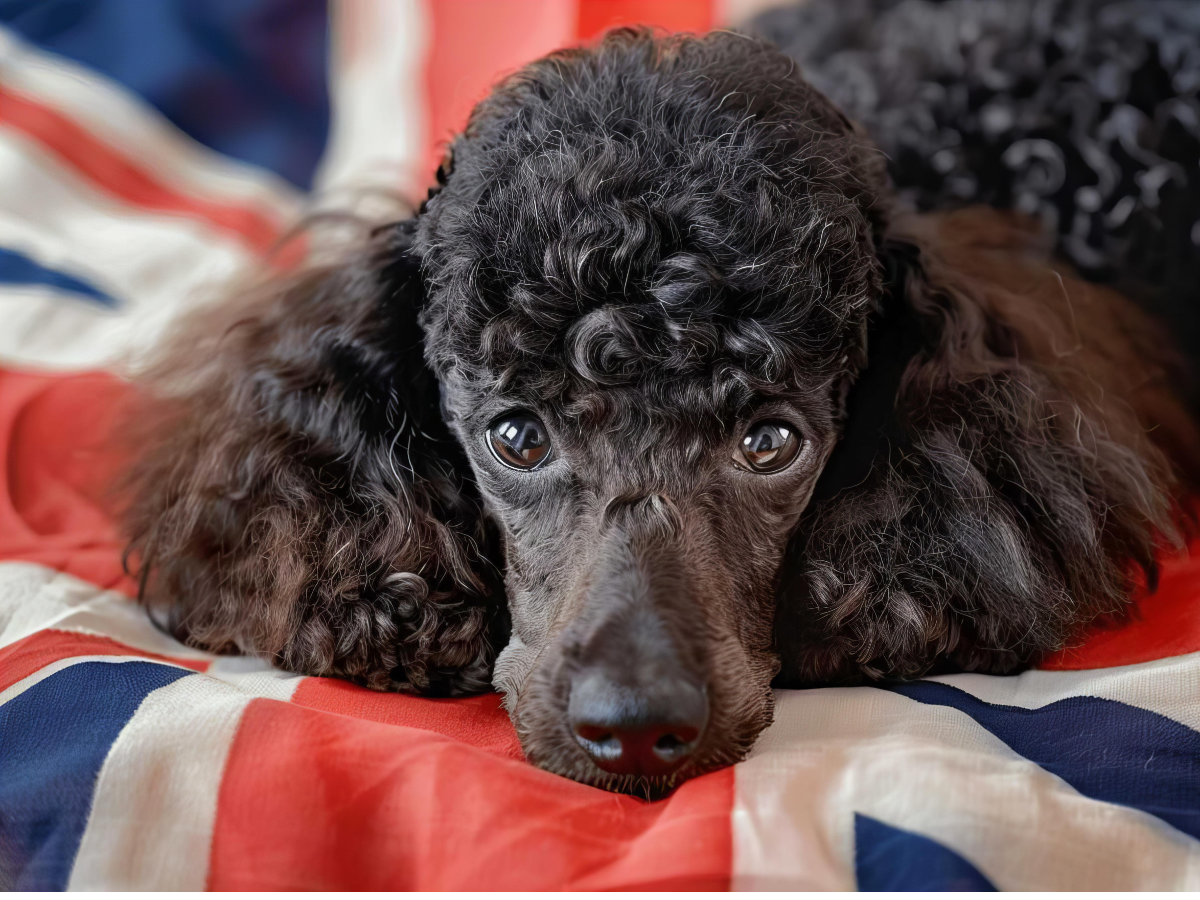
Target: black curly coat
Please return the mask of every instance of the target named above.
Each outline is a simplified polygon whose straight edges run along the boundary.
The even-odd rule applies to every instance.
[[[729,33],[663,39],[623,30],[589,50],[560,51],[510,77],[476,108],[417,217],[375,231],[346,261],[283,278],[189,322],[147,384],[142,450],[126,521],[146,603],[183,640],[215,650],[260,654],[293,671],[348,677],[374,688],[454,695],[499,687],[531,761],[584,782],[651,792],[742,757],[771,718],[771,685],[918,676],[938,665],[1004,673],[1070,641],[1084,624],[1124,609],[1140,571],[1153,581],[1157,546],[1176,538],[1174,457],[1186,466],[1198,443],[1188,415],[1171,394],[1156,334],[1121,298],[1052,269],[1037,232],[996,213],[927,218],[893,211],[882,160],[866,138],[771,46]],[[691,691],[706,704],[679,764],[656,771],[614,768],[573,723],[582,683],[601,671],[651,707]],[[505,465],[486,447],[496,421],[515,410],[535,419],[553,445],[544,464],[525,471]],[[782,422],[802,438],[795,462],[767,475],[733,464],[745,432],[760,421]]]
[[[1091,280],[1109,283],[1166,321],[1194,367],[1200,364],[1200,5],[1191,0],[810,0],[765,12],[746,26],[752,33],[771,40],[798,62],[806,77],[867,131],[888,159],[896,193],[919,210],[943,210],[977,202],[1019,211],[1039,219],[1060,253]],[[1196,383],[1191,384],[1193,405],[1200,401]]]

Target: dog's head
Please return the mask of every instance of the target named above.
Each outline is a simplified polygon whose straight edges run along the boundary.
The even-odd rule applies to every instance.
[[[879,294],[871,211],[882,185],[866,146],[847,120],[799,78],[787,58],[734,34],[662,43],[628,32],[610,38],[597,51],[557,53],[510,78],[477,108],[442,172],[445,182],[420,215],[415,244],[430,291],[423,315],[427,358],[440,380],[446,420],[465,449],[486,508],[502,534],[512,635],[494,675],[533,760],[579,778],[663,775],[737,760],[771,717],[773,599],[784,549],[837,437],[846,382],[858,369],[865,318]]]
[[[1062,641],[1076,624],[1123,602],[1131,559],[1152,569],[1153,527],[1164,525],[1163,471],[1129,415],[1093,398],[1120,393],[1094,366],[1067,378],[1059,348],[1078,338],[1076,319],[1036,319],[1044,347],[1020,337],[1025,293],[971,294],[970,279],[928,275],[886,221],[883,164],[868,142],[771,47],[731,33],[661,40],[627,30],[591,50],[555,53],[506,80],[475,111],[417,217],[380,230],[349,263],[309,271],[189,327],[169,355],[126,522],[142,561],[143,597],[179,636],[203,646],[269,655],[293,670],[351,677],[376,687],[455,693],[483,689],[492,670],[532,761],[596,785],[655,792],[687,776],[741,758],[771,718],[771,682],[782,664],[791,681],[923,672],[942,654],[967,667],[1003,668]],[[857,428],[867,468],[846,467],[848,434]],[[1108,369],[1146,381],[1117,346]],[[868,340],[888,304],[908,312]],[[882,434],[893,437],[891,455],[874,456]]]

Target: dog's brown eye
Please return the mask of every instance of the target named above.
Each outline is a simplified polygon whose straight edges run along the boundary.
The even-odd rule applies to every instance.
[[[526,413],[511,413],[496,421],[489,429],[489,444],[493,453],[499,461],[511,467],[521,469],[532,469],[543,461],[549,454],[551,445],[544,425],[535,417]]]
[[[734,456],[735,460],[741,467],[756,473],[767,473],[779,471],[791,463],[796,457],[801,447],[802,442],[796,430],[786,423],[769,421],[757,423],[750,428],[743,438]]]

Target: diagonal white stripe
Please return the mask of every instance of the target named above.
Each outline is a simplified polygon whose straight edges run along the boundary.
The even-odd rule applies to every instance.
[[[249,695],[289,701],[304,677],[276,668],[266,661],[253,657],[220,657],[186,646],[158,630],[141,607],[120,593],[101,590],[88,583],[40,565],[28,563],[0,562],[0,648],[37,632],[48,629],[106,636],[133,649],[179,659],[208,661],[206,676],[226,683]],[[116,661],[142,658],[138,657],[71,657],[54,663],[19,684],[28,686],[62,668],[83,660]],[[24,689],[15,685],[0,695],[0,703]]]
[[[185,659],[213,660],[213,655],[183,645],[155,628],[142,608],[120,593],[102,590],[84,581],[43,566],[30,563],[0,562],[0,647],[7,646],[36,632],[50,628],[107,636],[134,649]]]
[[[331,56],[330,87],[333,114],[329,145],[315,180],[322,194],[333,192],[346,199],[346,192],[365,189],[381,189],[414,197],[423,193],[427,124],[425,68],[430,36],[424,0],[334,0],[330,5],[331,27]]]
[[[279,669],[259,658],[240,656],[224,656],[216,659],[205,672],[206,676],[226,683],[254,696],[285,701],[290,701],[296,690],[305,677]]]
[[[0,647],[6,646],[38,630],[50,626],[79,607],[94,599],[103,592],[93,585],[44,566],[21,562],[0,562]]]
[[[1200,732],[1200,652],[1133,665],[1091,670],[1061,672],[1033,670],[1015,676],[1001,677],[972,674],[947,675],[928,679],[957,687],[988,703],[1035,709],[1068,697],[1089,696],[1117,701],[1154,711]]]
[[[114,743],[98,776],[92,807],[68,886],[72,890],[203,890],[206,884],[212,838],[223,769],[245,707],[251,698],[234,687],[198,675],[183,678],[149,694]]]
[[[862,813],[940,841],[972,862],[1002,890],[1156,890],[1200,888],[1200,843],[1139,810],[1085,798],[1057,777],[1021,757],[963,713],[951,708],[923,704],[873,687],[778,692],[776,723],[762,736],[750,759],[737,766],[733,820],[735,889],[854,889],[854,812]]]
[[[192,218],[146,212],[112,201],[31,143],[23,134],[0,124],[0,240],[0,246],[16,250],[45,266],[71,273],[114,297],[122,306],[115,310],[47,288],[4,286],[0,291],[0,360],[41,367],[72,368],[112,366],[143,355],[180,312],[223,295],[231,280],[255,269],[258,260],[238,241]]]
[[[0,84],[65,113],[96,136],[136,158],[143,167],[178,189],[214,200],[247,204],[288,224],[297,217],[303,200],[297,190],[272,172],[227,157],[200,144],[168,122],[159,112],[119,84],[97,71],[31,45],[7,28],[0,27]]]

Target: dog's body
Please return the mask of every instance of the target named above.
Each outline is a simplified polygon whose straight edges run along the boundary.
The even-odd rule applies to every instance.
[[[742,756],[771,719],[771,686],[919,676],[936,665],[1005,673],[1073,639],[1085,623],[1124,610],[1140,569],[1153,580],[1157,547],[1177,539],[1179,473],[1195,472],[1198,440],[1151,327],[1120,297],[1056,272],[1036,233],[1004,215],[974,211],[927,219],[893,210],[881,159],[859,132],[772,48],[733,34],[663,40],[622,31],[592,50],[557,53],[507,80],[477,108],[417,217],[379,230],[344,264],[307,271],[190,323],[157,372],[127,525],[141,564],[143,598],[181,638],[216,650],[262,654],[295,671],[350,677],[375,688],[456,694],[487,689],[495,676],[531,761],[580,781],[651,792]]]
[[[795,58],[808,79],[865,130],[888,157],[894,189],[906,205],[926,212],[977,204],[1016,210],[1039,220],[1058,254],[1090,280],[1114,286],[1166,323],[1195,370],[1200,364],[1200,61],[1200,7],[1190,0],[808,0],[771,8],[746,26]]]

